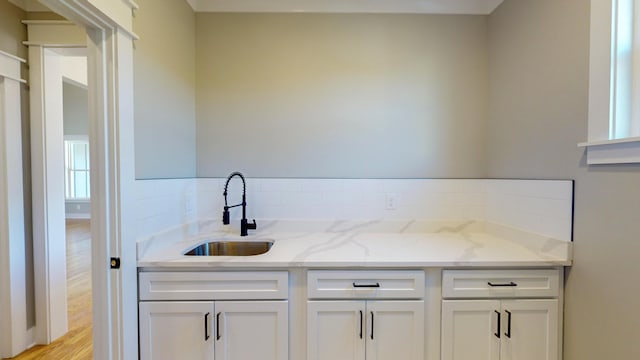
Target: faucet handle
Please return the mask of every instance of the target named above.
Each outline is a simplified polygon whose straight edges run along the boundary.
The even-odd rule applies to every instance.
[[[241,220],[241,231],[240,235],[243,236],[247,236],[248,234],[247,230],[255,230],[257,226],[254,218],[253,223],[248,223],[248,220],[244,218],[242,219]]]

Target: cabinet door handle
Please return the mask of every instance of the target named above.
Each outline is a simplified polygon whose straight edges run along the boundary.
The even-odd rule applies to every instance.
[[[518,286],[518,284],[514,282],[504,283],[496,283],[488,282],[487,284],[491,287],[514,287]]]
[[[363,311],[361,310],[359,311],[360,317],[360,327],[359,336],[361,340],[363,337]]]
[[[493,334],[498,338],[499,339],[500,339],[501,325],[501,314],[499,311],[495,310],[494,311],[497,315],[497,332]]]
[[[205,341],[209,341],[208,340],[210,337],[209,332],[209,328],[208,319],[210,315],[210,312],[207,312],[204,316],[205,337]]]
[[[510,311],[506,310],[504,311],[508,314],[507,321],[507,332],[504,334],[508,337],[506,338],[511,338],[511,322],[512,314]]]
[[[371,311],[371,332],[370,337],[372,341],[374,338],[374,313],[375,312]]]
[[[379,288],[380,286],[381,285],[377,282],[374,284],[358,284],[354,282],[353,283],[353,287],[356,288]]]
[[[218,342],[221,338],[220,325],[220,320],[221,312],[218,312],[216,316],[216,339]]]

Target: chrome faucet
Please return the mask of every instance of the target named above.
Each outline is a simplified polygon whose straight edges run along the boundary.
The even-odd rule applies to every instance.
[[[223,214],[223,224],[227,226],[230,222],[230,218],[229,209],[239,206],[243,206],[242,207],[241,231],[240,236],[248,236],[248,230],[255,230],[257,226],[254,218],[253,223],[248,223],[246,216],[246,184],[244,176],[239,172],[234,172],[229,175],[226,181],[223,194],[225,203]],[[227,195],[228,185],[231,179],[237,175],[242,181],[243,185],[242,202],[239,204],[228,206],[227,201]]]

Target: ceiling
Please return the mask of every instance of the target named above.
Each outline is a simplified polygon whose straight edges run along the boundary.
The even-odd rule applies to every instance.
[[[186,0],[196,12],[302,12],[325,13],[411,13],[434,14],[467,14],[486,15],[491,13],[504,0]],[[35,0],[8,0],[27,11],[50,11],[49,9]]]
[[[433,14],[469,14],[486,15],[491,13],[504,0],[186,0],[196,12],[303,12],[326,13],[410,13]]]

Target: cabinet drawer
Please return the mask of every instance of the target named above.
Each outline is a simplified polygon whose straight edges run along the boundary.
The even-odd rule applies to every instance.
[[[365,299],[369,298],[382,299],[420,298],[424,297],[425,287],[425,276],[424,271],[335,271],[316,270],[308,272],[307,277],[308,299],[320,299],[325,298],[340,299],[344,298],[348,299],[355,298]]]
[[[529,297],[555,297],[559,296],[560,274],[559,269],[547,269],[539,270],[443,270],[442,298],[506,298]]]
[[[271,272],[265,271],[258,272],[139,272],[139,294],[140,300],[221,300],[244,299],[250,300],[255,299],[288,299],[288,272],[284,271]]]

